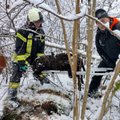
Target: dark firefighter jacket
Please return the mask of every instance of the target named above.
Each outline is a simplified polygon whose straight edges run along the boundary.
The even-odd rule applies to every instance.
[[[25,61],[26,65],[28,63],[32,64],[36,57],[38,56],[42,56],[44,55],[45,39],[44,32],[42,28],[42,27],[38,30],[36,31],[41,34],[43,35],[39,35],[35,33],[30,31],[30,29],[19,29],[16,34],[15,50],[15,54],[13,58],[14,62],[16,62],[20,64],[20,63],[24,63]]]
[[[99,29],[97,30],[96,39],[96,47],[99,54],[108,67],[110,67],[114,68],[115,66],[116,61],[118,58],[119,53],[120,55],[120,40],[109,32],[108,30],[102,31]],[[110,29],[113,30],[120,30],[120,23],[118,19],[110,17]]]

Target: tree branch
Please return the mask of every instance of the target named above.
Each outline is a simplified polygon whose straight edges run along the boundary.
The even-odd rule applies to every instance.
[[[104,25],[101,21],[94,17],[90,15],[86,14],[85,16],[86,16],[92,19],[93,20],[94,20],[106,28],[109,32],[120,40],[120,36],[115,33],[108,27]]]

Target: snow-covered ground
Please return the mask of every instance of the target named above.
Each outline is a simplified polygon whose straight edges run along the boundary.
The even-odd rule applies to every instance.
[[[51,100],[55,102],[57,104],[61,104],[64,108],[66,112],[67,113],[61,113],[61,115],[60,115],[53,113],[53,114],[49,116],[45,116],[45,118],[43,119],[50,120],[65,120],[70,119],[68,120],[73,120],[73,110],[69,109],[73,105],[73,101],[69,101],[61,98],[60,96],[56,96],[45,93],[43,94],[38,94],[37,92],[41,90],[48,89],[48,88],[56,91],[60,91],[64,93],[64,94],[68,94],[70,91],[72,97],[73,86],[73,82],[72,79],[70,79],[66,73],[56,75],[55,73],[53,76],[53,74],[49,76],[49,80],[50,79],[55,83],[59,86],[57,86],[55,85],[51,83],[52,84],[47,84],[41,85],[39,81],[34,80],[33,75],[32,77],[32,72],[30,72],[26,75],[28,76],[23,76],[21,80],[21,85],[19,91],[18,97],[19,99],[23,99],[29,101],[40,101],[41,103],[46,100]],[[86,120],[96,120],[97,117],[102,103],[102,98],[100,99],[88,98],[87,108],[85,118],[86,116]],[[112,101],[112,104],[108,112],[105,116],[103,120],[120,120],[120,92],[118,91]],[[7,89],[7,83],[3,81],[2,82],[0,86],[0,115],[2,115],[4,98],[6,97]],[[82,90],[79,95],[82,96],[84,92],[84,85],[82,85]],[[82,101],[83,101],[82,97],[80,97],[80,111],[82,107]],[[38,119],[37,117],[35,118],[34,117],[30,119]],[[109,82],[108,80],[107,85]],[[104,93],[104,91],[101,92]]]
[[[45,116],[45,118],[43,119],[50,120],[65,120],[70,119],[68,120],[73,120],[73,110],[69,111],[72,105],[73,105],[73,101],[72,100],[70,101],[62,98],[58,96],[52,95],[46,93],[42,94],[38,94],[37,92],[41,90],[48,89],[48,88],[56,91],[60,91],[66,94],[70,93],[69,97],[70,96],[72,99],[73,91],[73,83],[72,79],[70,79],[66,73],[62,74],[58,74],[58,77],[56,74],[48,77],[52,80],[52,81],[58,85],[59,86],[57,86],[53,84],[47,85],[49,84],[40,85],[39,81],[34,80],[33,76],[32,75],[32,71],[28,72],[27,76],[23,76],[21,81],[21,85],[19,90],[18,97],[19,99],[23,99],[29,101],[38,101],[42,102],[46,100],[51,100],[55,101],[56,104],[61,104],[64,109],[64,112],[66,112],[61,114],[61,115],[53,113],[53,114],[49,116]],[[86,5],[83,4],[82,11],[80,14],[76,14],[72,12],[69,13],[71,14],[58,14],[56,11],[46,4],[42,3],[44,1],[42,0],[28,0],[36,6],[37,4],[41,3],[43,4],[38,5],[38,7],[43,9],[43,8],[56,16],[67,20],[73,20],[82,17],[86,13],[87,9]],[[102,98],[100,99],[88,98],[87,108],[85,118],[86,116],[86,120],[96,120],[96,119],[98,116],[101,106],[102,102]],[[108,112],[104,117],[103,120],[120,120],[120,91],[118,91],[113,98],[112,103]],[[7,94],[7,89],[8,83],[5,82],[5,79],[4,81],[1,75],[0,77],[0,116],[2,116],[4,107],[3,104]],[[119,7],[120,1],[117,0],[112,2],[114,2],[114,4],[113,8],[117,10],[115,10],[111,9],[111,15],[114,15],[119,17]],[[8,11],[24,2],[22,1],[24,0],[11,0],[12,3],[15,3],[11,5]],[[19,24],[15,24],[16,28],[20,27],[23,22],[24,24],[24,22],[26,18],[23,18],[27,14],[23,15],[23,14],[19,17],[21,18],[17,18],[17,21],[19,21]],[[83,100],[82,97],[84,93],[84,85],[82,85],[82,89],[80,92],[80,114],[81,112],[82,104]],[[36,120],[39,118],[31,117],[31,120]],[[100,56],[93,55],[95,59],[96,58]],[[85,55],[85,53],[84,51],[80,52],[82,51],[79,52]],[[108,81],[107,80],[106,85],[108,85],[110,81]],[[119,34],[118,31],[113,31],[117,34]],[[55,43],[54,46],[55,46],[59,47]],[[47,42],[45,43],[49,45],[49,42]],[[12,41],[10,39],[8,43]],[[105,91],[102,91],[103,95]],[[106,4],[106,9],[108,8]],[[63,47],[63,46],[60,45],[60,47]],[[69,112],[69,115],[66,114]],[[49,21],[45,20],[48,22],[49,24]],[[49,26],[51,27],[51,23]],[[47,26],[48,32],[49,30]],[[67,7],[66,7],[67,9],[69,8]],[[102,4],[101,0],[100,1]],[[9,31],[12,32],[14,31]],[[51,40],[50,43],[51,45]],[[9,51],[8,49],[7,52]],[[113,14],[112,12],[113,10]]]

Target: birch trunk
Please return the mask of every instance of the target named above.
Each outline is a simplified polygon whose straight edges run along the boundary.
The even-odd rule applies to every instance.
[[[72,48],[73,59],[72,68],[72,73],[74,84],[74,105],[73,116],[73,120],[79,120],[80,115],[79,104],[79,97],[78,92],[79,94],[78,89],[78,79],[76,79],[77,64],[78,53],[77,48],[78,50],[78,43],[80,35],[79,36],[80,32],[80,24],[79,20],[75,20],[74,23],[73,29],[73,33]],[[79,13],[80,13],[80,0],[77,0],[76,3],[76,14]]]
[[[120,72],[120,60],[119,60],[116,65],[114,72],[114,74],[110,81],[111,81],[106,91],[104,96],[101,110],[99,115],[98,120],[102,120],[102,119],[106,112],[106,105],[109,98],[110,93],[113,88],[115,81],[117,77]]]
[[[70,55],[70,52],[67,41],[67,35],[64,23],[63,19],[60,19],[63,31],[64,38],[66,50],[67,51],[68,59],[72,70],[72,63]],[[59,15],[60,14],[62,13],[59,5],[59,2],[60,1],[56,0],[55,1]]]
[[[77,63],[77,59],[78,55],[77,51],[78,47],[79,33],[80,25],[79,20],[75,20],[74,22],[73,33],[72,48],[72,55],[73,59],[71,59],[70,55],[70,51],[68,47],[67,38],[67,34],[66,32],[64,23],[62,19],[61,20],[62,28],[63,30],[64,38],[66,49],[68,56],[69,62],[71,67],[72,75],[74,83],[74,103],[73,118],[75,120],[79,120],[79,102],[77,94],[78,92],[78,83],[76,79]],[[80,11],[80,0],[77,0],[76,3],[76,13],[79,13]],[[59,14],[61,14],[61,11],[58,0],[55,0],[55,1]]]
[[[85,116],[86,107],[87,101],[88,92],[89,86],[90,75],[91,65],[92,50],[92,45],[93,41],[92,43],[93,39],[93,29],[94,21],[92,19],[88,18],[87,21],[87,43],[88,41],[87,50],[87,61],[86,76],[85,90],[84,93],[83,102],[81,114],[81,120],[84,120]],[[94,16],[95,9],[96,5],[96,0],[92,1],[94,0],[88,0],[88,14]]]

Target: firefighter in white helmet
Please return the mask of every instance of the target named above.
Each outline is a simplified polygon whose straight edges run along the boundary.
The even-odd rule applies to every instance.
[[[9,87],[8,92],[8,99],[11,101],[17,101],[17,88],[19,87],[20,81],[21,78],[23,73],[26,72],[27,68],[29,63],[32,66],[35,62],[37,60],[35,59],[44,55],[45,41],[45,35],[44,31],[42,27],[43,19],[43,17],[39,9],[35,8],[33,8],[28,11],[27,22],[27,24],[23,27],[18,30],[16,34],[15,51],[15,53],[13,59],[13,70],[12,75],[10,79]],[[48,79],[47,79],[45,74],[41,73],[36,73],[35,69],[33,69],[33,75],[43,83],[42,81],[44,80],[44,81],[48,82]],[[39,35],[37,34],[38,32],[39,34]],[[33,32],[34,31],[36,32]]]

